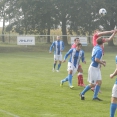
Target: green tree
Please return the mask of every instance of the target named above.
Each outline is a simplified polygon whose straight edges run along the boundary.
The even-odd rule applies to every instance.
[[[67,35],[67,25],[69,24],[71,15],[73,15],[74,1],[75,0],[52,0],[54,1],[54,5],[57,11],[56,13],[58,17],[60,24],[62,32],[62,35]],[[65,44],[68,44],[67,40],[67,36],[63,36],[63,40]]]
[[[4,42],[5,41],[4,37],[5,29],[5,22],[6,16],[7,2],[9,1],[5,0],[1,0],[0,3],[0,10],[1,14],[0,12],[0,17],[3,21],[2,35],[2,41]]]

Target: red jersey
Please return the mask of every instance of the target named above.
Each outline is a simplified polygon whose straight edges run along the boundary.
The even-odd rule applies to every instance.
[[[97,41],[98,37],[99,37],[97,33],[96,32],[93,36],[93,38],[92,42],[93,46],[96,46],[97,45]],[[104,54],[104,43],[102,47],[103,52]],[[105,41],[107,40],[103,38],[103,43],[107,42]]]
[[[74,44],[76,43],[72,44],[71,48],[76,48],[76,44]]]
[[[93,46],[96,46],[97,45],[97,41],[98,37],[99,37],[97,33],[96,32],[93,36],[93,41],[92,39]],[[107,42],[105,41],[107,40],[103,38],[103,43]]]
[[[92,42],[93,46],[96,46],[97,45],[97,41],[96,41],[98,37],[98,34],[96,32],[93,36],[93,38]]]

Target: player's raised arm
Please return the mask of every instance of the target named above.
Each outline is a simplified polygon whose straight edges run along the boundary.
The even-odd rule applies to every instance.
[[[111,34],[115,31],[113,30],[110,31],[98,32],[97,35],[100,36],[107,34]]]
[[[117,32],[115,29],[113,33],[108,39],[107,37],[104,41],[104,42],[108,42],[111,41]]]

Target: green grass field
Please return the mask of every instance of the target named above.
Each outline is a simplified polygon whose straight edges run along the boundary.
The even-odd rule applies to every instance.
[[[61,68],[59,73],[55,72],[52,72],[53,60],[53,54],[49,54],[48,52],[40,51],[38,52],[8,52],[0,53],[0,67],[1,65],[0,72],[0,117],[109,117],[110,102],[111,94],[112,87],[115,81],[115,77],[113,80],[109,78],[109,74],[113,72],[115,68],[115,57],[116,53],[105,53],[104,59],[108,62],[106,68],[102,67],[102,75],[103,81],[101,89],[102,93],[98,95],[100,96],[99,97],[104,100],[102,102],[92,101],[93,92],[91,91],[87,92],[85,96],[86,100],[85,101],[81,101],[79,95],[79,94],[83,89],[82,87],[78,87],[77,85],[77,81],[76,74],[73,78],[73,84],[75,87],[74,89],[70,89],[67,82],[62,86],[64,87],[60,87],[60,80],[66,77],[67,75],[67,62],[62,64]],[[82,64],[82,65],[84,72],[84,80],[85,84],[88,84],[87,79],[87,73],[90,62],[90,58],[91,54],[90,52],[85,52],[87,64]]]

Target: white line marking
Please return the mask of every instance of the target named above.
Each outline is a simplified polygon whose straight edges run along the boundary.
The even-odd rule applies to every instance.
[[[17,115],[16,115],[4,110],[0,109],[0,112],[2,112],[8,115],[10,115],[14,117],[21,117]]]

